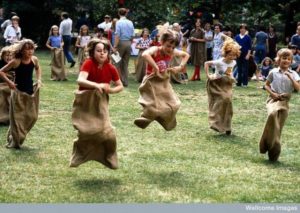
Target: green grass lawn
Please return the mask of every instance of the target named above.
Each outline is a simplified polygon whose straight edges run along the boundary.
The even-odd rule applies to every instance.
[[[256,82],[251,82],[248,88],[234,88],[234,99],[233,136],[225,136],[212,131],[208,126],[208,108],[205,81],[190,82],[185,85],[174,85],[174,89],[183,103],[177,115],[178,124],[175,130],[167,132],[155,121],[145,130],[137,128],[132,121],[141,114],[141,107],[138,103],[138,84],[131,73],[128,88],[118,94],[110,96],[110,116],[117,133],[118,153],[120,169],[116,170],[107,169],[102,164],[90,161],[76,168],[69,168],[69,162],[76,133],[71,122],[71,115],[74,92],[77,87],[76,80],[78,67],[69,70],[68,82],[50,82],[50,52],[37,52],[43,71],[43,86],[41,90],[39,119],[28,135],[22,150],[5,149],[7,126],[0,126],[0,203],[158,203],[259,203],[263,202],[278,203],[300,203],[300,150],[299,146],[300,108],[299,95],[295,93],[290,103],[290,113],[282,134],[282,151],[278,163],[270,163],[265,155],[259,154],[258,144],[266,118],[265,102],[267,95],[265,91],[256,88]],[[133,72],[133,60],[131,60],[129,71]],[[191,66],[189,72],[193,71]]]

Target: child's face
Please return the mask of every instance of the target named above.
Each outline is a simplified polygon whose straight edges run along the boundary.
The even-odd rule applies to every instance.
[[[98,43],[95,48],[94,53],[94,57],[97,62],[101,64],[103,64],[108,58],[108,50],[105,49],[103,44],[102,43]]]
[[[167,41],[163,43],[162,44],[162,48],[163,52],[167,55],[172,55],[175,48],[175,44],[170,42],[171,41]]]
[[[237,58],[237,55],[232,52],[229,52],[225,57],[226,60],[231,60],[229,61],[234,60]]]
[[[270,60],[268,59],[265,60],[265,65],[270,65]]]
[[[52,29],[53,34],[56,35],[58,34],[59,30],[59,29],[55,27],[55,28]]]
[[[291,57],[285,56],[281,56],[283,57],[280,57],[279,61],[279,65],[281,69],[287,69],[289,68],[291,64],[293,59]]]
[[[87,34],[88,30],[87,28],[83,28],[82,31],[83,34]]]
[[[3,55],[3,59],[7,64],[12,58],[12,54],[8,52]]]
[[[31,57],[32,56],[34,52],[34,48],[27,45],[26,44],[22,52],[24,57]]]

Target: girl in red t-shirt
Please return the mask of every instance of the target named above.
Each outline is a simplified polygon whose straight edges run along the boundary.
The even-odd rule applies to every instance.
[[[80,70],[79,76],[77,81],[79,85],[79,90],[83,90],[98,89],[102,93],[106,93],[108,94],[113,93],[117,93],[122,91],[123,87],[122,83],[119,77],[118,72],[114,65],[111,64],[108,56],[110,51],[110,46],[108,42],[104,40],[96,39],[92,39],[87,46],[88,53],[90,58],[85,61],[82,66]],[[115,86],[113,87],[109,86],[112,80]]]

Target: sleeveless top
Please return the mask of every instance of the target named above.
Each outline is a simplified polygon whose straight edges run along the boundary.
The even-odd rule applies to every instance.
[[[21,62],[19,66],[15,69],[15,84],[17,84],[17,89],[23,92],[25,92],[29,94],[29,95],[33,94],[33,81],[32,79],[33,75],[33,71],[35,66],[32,60],[31,61],[29,64],[25,64]]]
[[[159,67],[159,71],[166,70],[164,69],[168,68],[170,60],[171,60],[171,56],[168,55],[164,56],[161,55],[161,50],[158,50],[156,54],[157,55],[152,56],[153,59],[158,66]],[[153,67],[149,64],[147,64],[147,72],[146,70],[147,75],[151,75],[149,74],[153,73]]]

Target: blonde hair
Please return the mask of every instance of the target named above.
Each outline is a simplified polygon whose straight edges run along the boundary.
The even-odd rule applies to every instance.
[[[3,47],[0,53],[0,59],[3,60],[5,55],[8,53],[9,54],[13,53],[12,52],[12,46],[6,46],[4,47]]]
[[[19,59],[22,58],[23,54],[23,50],[26,48],[32,49],[36,49],[37,47],[37,45],[30,39],[24,39],[22,40],[17,42],[13,45],[12,46],[14,55],[15,53],[15,58]]]
[[[241,46],[236,42],[232,39],[231,38],[227,38],[223,44],[221,51],[223,57],[224,55],[224,58],[227,54],[232,53],[236,55],[236,57],[239,57],[241,52],[240,50]]]
[[[86,29],[87,29],[87,36],[89,33],[89,27],[86,25],[82,25],[80,28],[80,33],[79,31],[80,36],[83,36],[83,30]]]
[[[275,59],[276,64],[280,65],[279,64],[280,60],[282,57],[288,57],[292,62],[293,58],[293,53],[290,49],[286,48],[284,48],[280,49],[277,53],[277,55]]]
[[[54,26],[51,26],[49,33],[49,36],[52,36],[53,34],[53,29],[55,28],[59,29],[60,28],[56,25],[52,25]],[[59,31],[58,34],[59,36]]]

